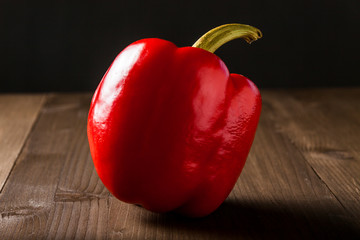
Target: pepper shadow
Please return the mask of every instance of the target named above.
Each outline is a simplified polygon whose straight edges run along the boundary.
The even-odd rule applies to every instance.
[[[284,203],[274,202],[257,202],[237,201],[227,200],[212,214],[203,218],[189,218],[172,213],[166,214],[154,214],[142,219],[148,224],[171,231],[178,236],[183,236],[187,239],[258,239],[360,239],[360,233],[359,218],[345,214],[343,210],[335,207],[321,205],[321,208],[315,204],[312,206],[288,202]]]

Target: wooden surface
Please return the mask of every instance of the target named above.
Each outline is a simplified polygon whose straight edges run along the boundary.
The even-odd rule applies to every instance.
[[[191,219],[172,214],[158,214],[149,212],[137,206],[123,203],[110,195],[97,176],[90,156],[86,134],[86,119],[92,94],[0,95],[0,239],[323,239],[360,239],[360,88],[350,89],[270,90],[262,90],[263,110],[255,140],[244,169],[236,185],[228,198],[217,211],[205,218]]]
[[[3,187],[6,180],[13,166],[15,161],[18,156],[34,122],[39,113],[41,107],[46,97],[39,95],[0,95],[0,168],[0,192]]]

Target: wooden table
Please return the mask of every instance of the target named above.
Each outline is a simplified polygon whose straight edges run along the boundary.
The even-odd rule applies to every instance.
[[[0,94],[0,239],[209,239],[306,239],[311,238],[360,239],[360,88],[348,89],[268,90],[263,90],[263,111],[253,146],[244,169],[232,193],[216,212],[205,218],[191,219],[171,214],[155,214],[136,206],[123,203],[111,196],[99,179],[94,169],[89,151],[86,133],[86,122],[91,94]]]

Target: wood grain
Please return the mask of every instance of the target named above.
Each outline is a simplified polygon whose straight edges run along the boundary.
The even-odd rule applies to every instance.
[[[33,125],[45,100],[45,95],[41,94],[35,95],[16,94],[18,95],[0,95],[0,168],[0,192],[1,192],[7,178],[16,160]]]
[[[68,151],[70,153],[64,161],[64,166],[61,173],[54,197],[56,212],[54,212],[54,217],[60,218],[60,221],[52,221],[48,235],[50,238],[65,239],[104,239],[107,234],[108,201],[109,193],[98,177],[93,164],[89,150],[86,132],[86,122],[89,104],[90,104],[90,98],[87,99],[89,103],[79,110],[77,116],[82,119],[77,126],[73,136],[72,143]]]
[[[269,239],[360,239],[360,230],[357,200],[359,152],[359,108],[360,94],[355,90],[322,90],[286,91],[272,90],[262,91],[263,99],[263,110],[255,140],[243,172],[228,199],[212,214],[205,218],[191,219],[172,214],[159,214],[150,212],[140,207],[122,202],[111,196],[97,176],[89,152],[86,134],[86,120],[91,94],[56,94],[49,97],[40,114],[12,171],[0,196],[0,237],[6,239]],[[331,128],[332,124],[343,125],[337,128]]]
[[[278,92],[270,94],[268,103],[277,114],[271,118],[276,120],[275,128],[289,139],[301,152],[309,164],[320,178],[329,188],[353,217],[360,222],[360,89],[344,89],[340,90],[330,89],[328,90],[301,90],[289,92]]]
[[[0,231],[5,239],[26,239],[30,238],[39,239],[47,237],[54,237],[48,233],[52,230],[52,225],[59,220],[62,228],[70,223],[70,219],[76,219],[80,216],[79,213],[80,208],[74,209],[70,218],[67,216],[57,214],[60,209],[55,203],[54,198],[65,161],[75,152],[69,151],[75,143],[77,139],[76,135],[80,130],[79,126],[86,124],[86,116],[89,103],[89,95],[77,95],[63,94],[65,95],[50,96],[40,115],[10,176],[0,196],[0,210],[1,214],[0,225]],[[86,135],[85,131],[82,135]]]

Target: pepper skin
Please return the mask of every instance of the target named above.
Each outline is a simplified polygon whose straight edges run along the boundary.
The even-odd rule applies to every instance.
[[[104,76],[93,97],[88,118],[88,136],[91,153],[96,170],[103,183],[115,197],[125,202],[138,204],[149,210],[156,212],[175,211],[186,216],[199,217],[208,215],[221,205],[234,186],[241,172],[253,141],[261,110],[261,98],[257,87],[246,77],[236,74],[230,74],[226,66],[219,57],[203,49],[192,47],[179,48],[169,41],[154,38],[140,40],[128,46],[118,55]]]

